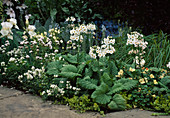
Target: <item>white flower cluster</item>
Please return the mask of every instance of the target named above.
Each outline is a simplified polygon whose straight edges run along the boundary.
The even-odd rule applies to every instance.
[[[104,42],[103,40],[101,47],[97,46],[90,47],[89,55],[93,58],[96,59],[97,55],[99,58],[107,56],[105,55],[108,54],[112,54],[116,51],[114,47],[113,46],[115,43],[115,39],[114,39],[110,36],[106,37],[108,38],[104,38]]]
[[[13,18],[12,18],[10,19],[6,22],[2,22],[2,24],[1,22],[2,28],[0,32],[2,35],[2,37],[7,36],[7,38],[12,39],[13,39],[12,33],[13,34],[11,30],[14,25],[15,27],[15,28],[19,29],[17,25],[17,20]]]
[[[23,83],[22,78],[26,77],[28,81],[33,79],[34,78],[38,77],[39,78],[43,78],[43,76],[45,72],[45,68],[44,67],[40,68],[42,69],[36,68],[36,70],[34,66],[32,66],[31,70],[29,70],[25,73],[23,75],[19,75],[18,78],[18,79],[22,84],[22,81]]]
[[[141,47],[143,51],[147,46],[148,42],[146,41],[144,41],[143,36],[143,35],[135,31],[136,32],[131,32],[131,34],[127,34],[128,37],[126,45],[134,45],[134,47]]]
[[[92,33],[90,32],[96,30],[96,26],[92,24],[84,25],[86,24],[82,24],[80,25],[78,26],[80,27],[76,27],[71,30],[70,31],[71,36],[70,37],[71,40],[78,41],[83,40],[82,32],[83,33],[87,34],[88,33]]]
[[[4,45],[1,45],[0,48],[0,52],[5,53],[6,53],[7,48],[10,46],[10,42],[7,40],[6,40]]]
[[[135,31],[133,32],[130,33],[132,34],[127,34],[128,37],[126,45],[133,45],[134,47],[135,48],[131,50],[127,53],[130,54],[134,54],[139,56],[135,56],[135,59],[134,60],[138,68],[140,64],[141,67],[143,67],[145,63],[145,59],[144,61],[143,56],[145,53],[144,49],[147,47],[148,42],[146,41],[144,41],[143,36],[143,35]]]

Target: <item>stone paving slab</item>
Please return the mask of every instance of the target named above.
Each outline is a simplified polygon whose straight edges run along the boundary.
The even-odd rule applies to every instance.
[[[152,112],[153,113],[155,112],[145,111],[144,111],[137,109],[130,110],[126,111],[114,112],[106,114],[106,116],[104,117],[100,116],[100,114],[95,112],[88,112],[80,114],[81,113],[76,113],[75,110],[70,110],[68,106],[64,105],[52,105],[51,102],[43,102],[41,98],[38,96],[34,96],[30,94],[26,94],[22,92],[17,90],[4,87],[0,87],[0,118],[170,118],[170,116],[151,116]]]

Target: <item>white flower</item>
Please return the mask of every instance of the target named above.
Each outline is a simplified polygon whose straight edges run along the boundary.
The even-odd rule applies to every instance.
[[[70,19],[69,16],[66,20],[67,21],[71,20]]]
[[[43,95],[47,92],[43,91],[42,94]]]
[[[11,8],[6,10],[7,12],[5,13],[11,17],[11,18],[15,18],[15,13],[13,9]]]
[[[1,62],[1,66],[5,66],[5,62]]]
[[[31,38],[37,34],[33,31],[29,31],[28,33],[31,37]]]
[[[145,63],[145,60],[143,58],[140,62],[141,67],[143,67]]]
[[[24,4],[20,5],[22,6],[17,6],[16,9],[19,9],[21,11],[23,9],[25,9],[29,7]]]
[[[9,62],[14,62],[16,59],[12,57],[9,59]]]
[[[27,79],[33,79],[33,76],[31,74],[27,73]]]
[[[14,25],[16,29],[20,29],[19,28],[17,25],[17,20],[13,18],[12,18],[8,20],[10,21],[9,22],[13,25]]]
[[[168,68],[170,68],[170,61],[167,65]]]
[[[71,16],[70,19],[73,23],[76,19],[75,18]]]
[[[11,29],[13,26],[14,25],[8,22],[2,22],[1,25],[2,25],[2,29],[7,30],[11,30]]]
[[[54,77],[58,77],[58,75],[54,75]]]
[[[87,27],[87,29],[92,31],[96,30],[96,26],[92,24],[88,24]]]
[[[27,29],[30,31],[34,31],[36,29],[34,25],[29,25]]]
[[[6,4],[8,6],[13,6],[14,4],[10,1],[12,0],[4,0],[3,3],[4,4]]]
[[[27,55],[26,54],[26,58],[29,58],[31,56]]]

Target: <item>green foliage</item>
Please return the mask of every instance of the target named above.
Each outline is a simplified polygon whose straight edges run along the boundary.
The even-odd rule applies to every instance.
[[[106,83],[110,88],[112,86],[113,82],[113,81],[108,74],[109,73],[104,73],[101,79],[104,83]]]
[[[89,76],[85,76],[87,77],[82,78],[84,79],[78,78],[77,83],[82,87],[86,89],[96,89],[97,87],[97,85],[98,81],[90,78]]]
[[[3,4],[1,0],[0,3],[0,18],[3,19]]]
[[[77,73],[77,69],[76,66],[72,65],[66,65],[61,68],[61,72],[70,72]]]
[[[161,32],[158,33],[160,34],[155,34],[149,35],[145,37],[145,40],[149,42],[148,47],[146,51],[148,52],[145,56],[146,66],[148,67],[152,67],[150,66],[154,67],[161,68],[166,65],[169,61],[170,51],[170,42],[168,38],[170,36],[165,33]]]
[[[62,64],[61,61],[54,61],[56,62],[52,62],[48,63],[47,67],[48,71],[47,69],[47,74],[52,75],[58,75],[59,73],[60,68],[62,68]]]
[[[109,93],[110,94],[117,93],[123,90],[130,90],[135,87],[136,87],[136,86],[138,82],[135,80],[131,80],[126,78],[122,78],[114,82],[114,84]]]
[[[77,60],[77,56],[75,55],[67,54],[69,55],[64,55],[63,58],[67,61],[72,64],[77,64],[78,63]]]
[[[78,97],[80,96],[75,96],[72,98],[67,98],[65,99],[68,104],[71,108],[72,109],[78,110],[82,113],[86,111],[91,111],[89,110],[94,111],[100,111],[100,106],[96,103],[95,103],[90,99],[88,95],[84,95],[82,96]]]
[[[106,104],[110,102],[111,96],[106,93],[109,91],[108,85],[103,82],[102,82],[100,86],[96,88],[96,90],[92,93],[91,97],[98,103],[102,104]]]
[[[32,17],[32,20],[36,19],[40,20],[43,24],[45,23],[46,19],[51,18],[51,21],[54,22],[59,22],[63,21],[68,17],[72,16],[82,19],[80,20],[85,20],[87,21],[93,19],[97,18],[96,17],[100,18],[102,17],[98,14],[93,13],[92,9],[88,7],[90,6],[89,5],[88,1],[81,0],[73,0],[75,1],[69,0],[49,0],[51,1],[45,0],[36,0],[28,1],[30,0],[25,0],[25,4],[31,6],[28,9],[29,13],[34,13]],[[89,16],[90,14],[90,17],[86,17],[87,15]]]
[[[165,111],[165,112],[170,114],[170,96],[167,97],[169,98],[167,98],[162,95],[161,96],[157,96],[157,97],[153,103],[150,104],[154,107],[154,109],[157,111]]]
[[[58,74],[60,75],[58,76],[60,76],[72,79],[76,77],[78,77],[82,75],[77,73],[71,72],[62,72]]]
[[[114,110],[125,110],[126,108],[126,100],[119,94],[115,94],[112,99],[112,100],[108,105],[109,109]]]

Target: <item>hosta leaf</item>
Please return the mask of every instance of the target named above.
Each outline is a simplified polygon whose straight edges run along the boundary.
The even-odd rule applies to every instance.
[[[108,107],[112,110],[125,110],[126,108],[126,100],[119,94],[115,94],[113,97],[112,101],[108,104]]]
[[[70,72],[77,73],[77,69],[76,66],[72,65],[65,65],[65,66],[61,68],[61,72]]]
[[[58,74],[60,75],[59,76],[65,77],[66,78],[70,78],[70,79],[78,76],[82,76],[80,74],[72,72],[62,72]]]
[[[100,86],[96,88],[96,90],[92,93],[91,98],[93,98],[97,103],[104,104],[108,104],[106,103],[110,102],[111,96],[109,95],[107,95],[108,89],[108,85],[106,85],[103,81]]]
[[[99,81],[91,79],[89,76],[86,77],[82,79],[80,77],[78,80],[78,84],[82,87],[88,89],[96,89],[97,87],[97,82]]]

